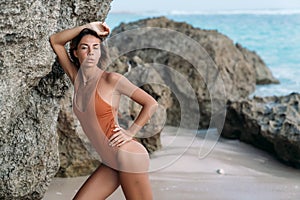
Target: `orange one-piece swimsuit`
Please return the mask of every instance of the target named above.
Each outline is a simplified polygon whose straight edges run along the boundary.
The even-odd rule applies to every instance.
[[[117,123],[115,121],[115,116],[117,116],[117,109],[113,107],[104,100],[102,99],[97,90],[95,92],[95,110],[98,122],[102,130],[105,134],[108,139],[114,134],[113,130],[115,127]]]

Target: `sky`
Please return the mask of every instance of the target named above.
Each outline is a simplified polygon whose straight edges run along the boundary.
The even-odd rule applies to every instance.
[[[276,9],[300,9],[300,0],[113,0],[111,10],[111,12],[143,12],[148,11],[165,12],[176,11],[195,12],[204,11],[208,12],[213,11],[239,10],[253,10]]]

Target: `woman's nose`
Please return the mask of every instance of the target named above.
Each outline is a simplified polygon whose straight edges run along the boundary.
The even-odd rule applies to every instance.
[[[89,55],[93,55],[94,53],[93,54],[93,49],[89,49],[88,54]]]

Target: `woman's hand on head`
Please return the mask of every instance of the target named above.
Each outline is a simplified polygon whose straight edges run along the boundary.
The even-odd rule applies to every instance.
[[[109,145],[113,147],[119,147],[128,142],[129,140],[130,142],[133,138],[129,132],[122,128],[116,125],[113,131],[114,131],[114,133],[109,140]]]
[[[110,29],[106,23],[105,22],[101,23],[103,22],[92,22],[88,24],[87,27],[93,30],[101,37],[105,37],[109,35],[110,33]]]

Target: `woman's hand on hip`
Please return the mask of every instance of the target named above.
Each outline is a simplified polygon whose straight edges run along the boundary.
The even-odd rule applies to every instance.
[[[111,137],[109,140],[109,145],[113,147],[119,147],[121,146],[129,141],[131,141],[133,138],[128,131],[116,125],[113,131],[115,132]]]

